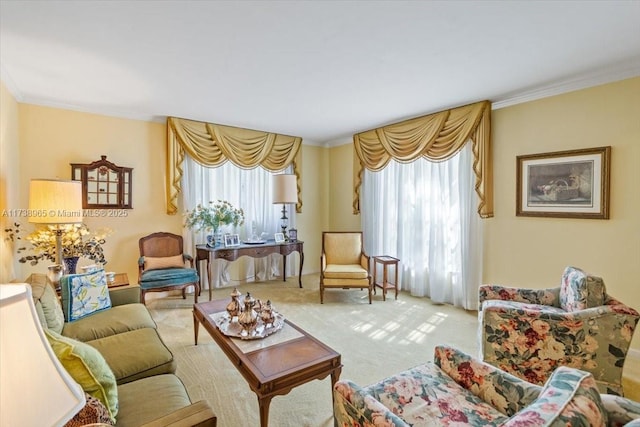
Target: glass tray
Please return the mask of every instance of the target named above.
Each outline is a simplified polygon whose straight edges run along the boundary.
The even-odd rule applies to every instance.
[[[235,320],[232,322],[228,313],[226,312],[220,312],[213,319],[215,324],[222,333],[227,336],[239,338],[245,340],[262,339],[282,329],[284,325],[284,316],[274,311],[275,317],[273,324],[265,325],[262,319],[258,318],[257,327],[248,335],[243,335],[242,326]]]

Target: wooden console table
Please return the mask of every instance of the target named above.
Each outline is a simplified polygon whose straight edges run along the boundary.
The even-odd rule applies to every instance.
[[[273,254],[281,254],[283,258],[283,281],[286,281],[286,256],[297,251],[300,255],[299,282],[299,287],[302,288],[301,276],[304,259],[303,245],[304,241],[296,241],[281,243],[276,243],[272,240],[265,243],[261,244],[244,244],[234,247],[221,247],[213,248],[206,245],[196,245],[196,264],[198,271],[199,277],[202,278],[201,265],[201,261],[207,261],[207,271],[209,274],[209,300],[212,300],[212,279],[210,273],[210,259],[223,259],[229,261],[234,261],[243,256],[248,256],[254,258],[261,258]]]

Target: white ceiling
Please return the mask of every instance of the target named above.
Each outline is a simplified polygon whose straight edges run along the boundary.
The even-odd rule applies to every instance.
[[[640,1],[200,1],[0,1],[0,77],[18,101],[135,119],[160,120],[173,116],[300,136],[308,143],[337,144],[351,137],[353,133],[455,106],[488,99],[497,107],[615,80],[640,75]]]

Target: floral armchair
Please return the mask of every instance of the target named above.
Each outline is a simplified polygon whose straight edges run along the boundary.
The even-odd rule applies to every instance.
[[[544,387],[527,382],[457,350],[446,346],[438,346],[435,350],[434,361],[394,375],[368,387],[361,387],[348,380],[338,381],[334,388],[334,410],[337,426],[348,426],[420,427],[427,426],[480,426],[531,427],[538,426],[597,425],[613,427],[640,425],[640,404],[619,396],[599,394],[593,376],[587,372],[565,367],[561,367],[552,374]]]
[[[622,382],[622,370],[635,328],[640,317],[637,311],[623,304],[607,294],[603,280],[574,267],[567,267],[564,272],[560,287],[545,289],[522,289],[491,285],[481,285],[479,292],[480,354],[483,360],[529,382],[542,385],[559,366],[568,366],[592,373],[601,392],[623,395]]]

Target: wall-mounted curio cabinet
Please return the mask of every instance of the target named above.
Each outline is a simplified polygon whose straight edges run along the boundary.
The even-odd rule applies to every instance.
[[[132,168],[118,166],[106,160],[107,156],[102,155],[100,160],[94,162],[89,164],[83,164],[71,163],[72,179],[82,182],[83,204],[83,208],[88,209],[108,209],[113,208],[132,209]]]

